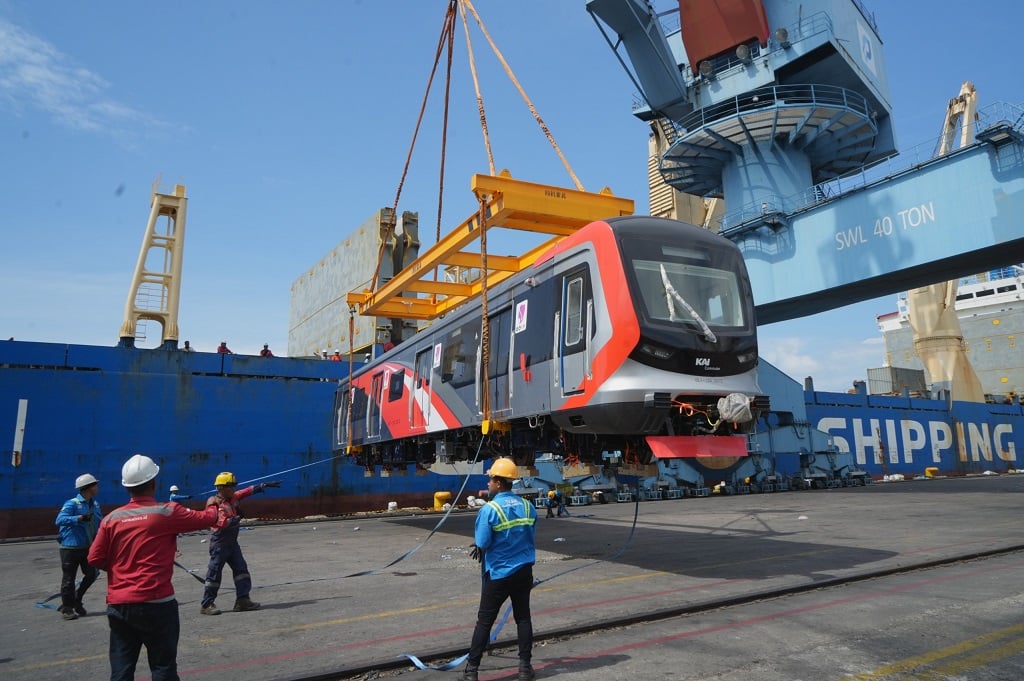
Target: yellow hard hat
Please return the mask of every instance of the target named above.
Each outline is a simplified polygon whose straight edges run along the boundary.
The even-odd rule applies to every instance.
[[[498,458],[493,462],[491,467],[486,473],[488,476],[505,478],[510,480],[518,478],[518,468],[514,462],[508,458]]]
[[[550,499],[554,499],[556,495],[554,490],[549,490],[548,494],[547,492],[547,497]]]
[[[237,482],[235,475],[230,472],[222,472],[215,478],[215,486],[222,486],[227,485],[234,486]]]

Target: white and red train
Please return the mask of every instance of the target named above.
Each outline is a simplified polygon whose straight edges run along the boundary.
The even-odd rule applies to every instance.
[[[733,242],[695,226],[661,218],[630,216],[594,222],[561,241],[529,267],[488,291],[489,348],[482,352],[482,301],[473,300],[359,369],[338,387],[333,436],[335,451],[352,451],[368,466],[472,459],[482,443],[486,457],[511,456],[521,465],[529,465],[537,454],[548,453],[600,463],[603,454],[617,452],[627,459],[647,464],[651,457],[741,456],[746,453],[746,434],[768,404],[757,383],[758,352],[753,299],[743,259]]]

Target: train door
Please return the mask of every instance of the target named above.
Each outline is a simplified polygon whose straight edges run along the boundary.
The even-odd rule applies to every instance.
[[[556,373],[563,396],[581,393],[585,388],[585,381],[589,372],[590,355],[590,339],[593,321],[593,303],[590,290],[588,271],[584,266],[562,275],[561,290],[561,303],[558,327],[559,332],[557,344],[558,350]]]
[[[379,439],[381,435],[382,407],[383,395],[383,386],[388,384],[385,374],[391,372],[379,372],[372,377],[370,394],[368,395],[367,406],[366,434],[367,440]]]
[[[489,342],[488,380],[487,385],[490,398],[491,416],[508,415],[511,411],[511,391],[512,387],[511,374],[513,365],[509,358],[512,350],[513,307],[509,307],[489,317]]]
[[[413,388],[410,394],[409,409],[409,423],[413,431],[424,431],[429,423],[431,406],[432,367],[433,363],[434,351],[433,347],[427,347],[417,353],[415,361],[414,381]]]

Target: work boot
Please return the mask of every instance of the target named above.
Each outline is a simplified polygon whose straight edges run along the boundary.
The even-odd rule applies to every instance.
[[[240,612],[258,610],[260,607],[260,603],[253,601],[248,597],[243,597],[236,600],[233,609],[236,612]]]
[[[207,605],[201,607],[201,614],[206,615],[217,615],[221,614],[221,610],[216,607],[215,603],[211,603]]]
[[[478,669],[474,668],[473,669],[467,668],[462,671],[462,672],[456,681],[478,681]]]
[[[67,608],[62,611],[62,616],[64,620],[76,620],[79,616],[72,608]]]
[[[80,599],[73,605],[74,612],[83,617],[87,615],[87,612],[82,603]]]
[[[535,673],[531,665],[527,665],[520,667],[518,672],[517,681],[532,681],[536,678]]]

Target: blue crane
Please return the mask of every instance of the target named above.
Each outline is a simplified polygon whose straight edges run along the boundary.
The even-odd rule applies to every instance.
[[[669,185],[688,194],[725,199],[727,211],[718,230],[741,247],[750,273],[760,324],[797,318],[860,301],[1024,260],[1024,108],[1009,106],[980,111],[975,143],[938,158],[912,159],[897,156],[882,43],[874,17],[856,0],[753,0],[679,1],[678,26],[669,25],[675,12],[658,15],[647,0],[588,0],[587,7],[644,100],[633,112],[666,138],[658,170]]]

